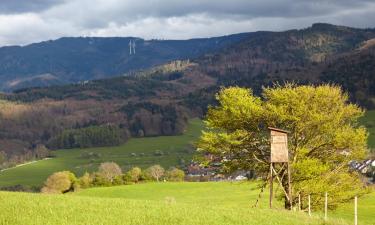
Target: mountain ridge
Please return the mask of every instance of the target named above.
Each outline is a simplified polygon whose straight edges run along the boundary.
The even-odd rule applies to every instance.
[[[114,126],[124,141],[131,137],[182,134],[189,118],[203,116],[207,106],[215,103],[214,94],[223,86],[238,86],[252,88],[255,94],[259,94],[263,86],[271,86],[275,83],[292,82],[299,84],[310,84],[315,85],[330,83],[341,85],[349,95],[351,101],[369,109],[375,108],[375,45],[370,44],[375,37],[375,29],[364,29],[330,26],[320,24],[305,29],[280,32],[259,32],[248,34],[248,37],[210,53],[206,53],[189,60],[178,59],[159,66],[130,72],[122,76],[51,87],[27,88],[18,90],[11,94],[0,94],[4,106],[0,110],[0,139],[20,140],[29,146],[44,144],[52,148],[63,148],[77,145],[70,137],[78,132],[85,132],[93,127],[101,132],[107,132],[106,125]]]
[[[145,40],[140,38],[122,37],[111,37],[107,38],[93,37],[76,37],[78,38],[65,37],[54,40],[41,42],[23,46],[18,46],[4,47],[0,48],[0,80],[2,83],[0,90],[6,91],[10,91],[21,88],[37,86],[29,83],[22,85],[22,80],[32,77],[36,77],[45,74],[50,74],[56,78],[54,84],[64,84],[96,79],[119,76],[127,72],[151,67],[166,63],[173,60],[193,58],[206,53],[213,52],[217,50],[230,45],[247,37],[250,33],[241,33],[237,34],[210,38],[206,38],[183,40]],[[136,44],[136,53],[129,54],[129,42],[132,41]],[[19,84],[15,86],[8,85],[15,82]],[[48,83],[39,86],[48,86]]]

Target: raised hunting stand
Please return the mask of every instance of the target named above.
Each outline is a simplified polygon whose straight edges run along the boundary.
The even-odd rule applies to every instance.
[[[278,180],[283,191],[289,203],[290,209],[292,208],[292,201],[291,176],[289,163],[288,144],[287,135],[289,132],[285,130],[280,129],[271,127],[269,127],[270,133],[271,150],[270,161],[270,203],[269,201],[270,208],[272,208],[273,192],[273,182],[274,176]],[[283,181],[285,173],[285,166],[286,168],[287,174],[288,190],[286,191],[283,185]],[[280,164],[280,170],[276,172],[275,164]]]

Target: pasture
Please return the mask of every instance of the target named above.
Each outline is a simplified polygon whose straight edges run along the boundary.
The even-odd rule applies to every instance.
[[[200,136],[203,125],[202,121],[198,119],[191,119],[187,129],[183,135],[175,136],[148,137],[144,138],[135,138],[131,139],[126,143],[120,146],[79,149],[68,149],[53,151],[56,157],[46,160],[42,160],[37,162],[14,168],[0,172],[0,186],[8,186],[20,184],[23,185],[38,186],[42,184],[48,176],[57,171],[69,170],[78,175],[82,175],[85,171],[90,172],[95,171],[102,162],[112,161],[118,163],[124,170],[134,166],[138,166],[144,168],[155,164],[159,164],[166,168],[184,163],[188,163],[191,159],[195,150],[193,144]]]
[[[113,161],[117,163],[125,169],[134,166],[139,166],[144,168],[154,164],[160,164],[166,168],[188,162],[194,153],[193,143],[197,140],[201,133],[203,126],[202,120],[197,119],[191,119],[185,134],[178,136],[166,136],[158,137],[136,138],[131,139],[126,143],[120,146],[79,149],[66,149],[54,151],[55,158],[40,161],[0,172],[0,187],[15,185],[19,184],[33,186],[40,186],[50,174],[57,171],[68,170],[80,175],[87,171],[95,171],[101,162],[109,161]],[[371,110],[366,112],[365,116],[359,121],[367,127],[370,133],[368,141],[370,147],[375,149],[375,110]],[[158,154],[162,151],[162,155]]]
[[[255,203],[259,190],[255,182],[208,182],[206,183],[149,183],[134,185],[86,189],[79,192],[65,195],[52,195],[0,192],[0,224],[28,224],[32,225],[43,224],[94,224],[148,224],[152,225],[201,224],[241,224],[284,225],[296,224],[300,225],[307,224],[324,224],[341,225],[352,224],[351,208],[344,206],[336,212],[329,212],[329,220],[325,223],[320,212],[313,212],[312,218],[303,212],[292,212],[281,209],[281,203],[276,209],[268,210],[266,191],[258,208],[250,207]],[[375,209],[375,195],[372,194],[359,199],[359,224],[373,225],[375,221],[372,213]],[[342,217],[343,213],[349,217]]]

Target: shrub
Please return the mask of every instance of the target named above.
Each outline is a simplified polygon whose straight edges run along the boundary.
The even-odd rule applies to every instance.
[[[163,176],[165,171],[164,168],[159,165],[155,165],[150,167],[146,170],[146,173],[151,176],[154,180],[159,181],[159,179]]]
[[[20,185],[19,184],[17,185],[2,187],[0,189],[1,191],[5,191],[18,192],[39,192],[40,189],[39,188],[35,186],[32,186]]]
[[[119,175],[115,176],[112,182],[113,185],[120,185],[124,184],[123,176],[122,175]]]
[[[153,179],[153,178],[150,174],[148,170],[146,169],[147,170],[143,170],[140,176],[139,180],[142,181],[152,181]]]
[[[121,175],[122,175],[122,171],[119,165],[113,162],[104,162],[106,163],[101,163],[99,167],[99,171],[98,171],[103,177],[105,179],[111,183],[112,183],[115,177]]]
[[[177,168],[173,168],[167,171],[165,176],[168,181],[174,181],[178,182],[180,181],[184,181],[185,175],[184,171]]]
[[[80,187],[85,188],[87,188],[91,186],[92,180],[89,173],[86,172],[83,176],[79,178],[79,181]]]
[[[96,173],[91,174],[92,185],[95,186],[111,186],[112,184],[112,182],[111,182],[104,177],[104,175],[98,172],[94,172]]]
[[[63,171],[61,172],[57,172],[48,177],[41,191],[43,193],[53,193],[60,194],[65,193],[76,190],[77,189],[79,185],[78,185],[76,176],[71,172],[69,171]]]
[[[142,174],[142,170],[138,167],[133,167],[132,169],[127,172],[125,178],[126,176],[126,181],[129,181],[137,183],[140,179]]]

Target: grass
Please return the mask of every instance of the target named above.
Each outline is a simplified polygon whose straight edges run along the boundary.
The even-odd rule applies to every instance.
[[[20,184],[22,185],[37,186],[41,185],[49,175],[57,171],[69,170],[81,176],[86,171],[90,172],[95,171],[101,162],[112,161],[117,163],[124,168],[128,168],[136,165],[144,168],[155,164],[159,164],[166,168],[173,166],[179,165],[182,160],[189,162],[193,154],[194,149],[191,144],[200,136],[200,132],[203,126],[202,120],[194,119],[189,122],[188,128],[183,135],[175,136],[150,137],[144,138],[133,138],[123,145],[119,146],[81,149],[67,149],[54,151],[56,157],[48,160],[44,160],[0,172],[0,187],[9,186]],[[100,154],[100,158],[81,158],[84,153],[95,153]],[[158,156],[154,156],[157,150],[162,151],[164,155]]]
[[[360,119],[360,122],[364,125],[365,125],[368,130],[370,134],[368,140],[368,146],[373,149],[375,149],[375,110],[370,110],[365,113],[365,116]]]
[[[362,224],[375,225],[375,192],[370,193],[372,194],[368,194],[358,199],[358,224]],[[336,210],[332,212],[332,216],[338,218],[342,218],[346,220],[347,221],[355,223],[354,222],[354,199],[352,202],[345,204],[341,206]]]
[[[196,225],[205,224],[219,225],[242,224],[280,225],[329,224],[341,225],[351,224],[344,220],[330,218],[327,223],[324,223],[320,214],[310,218],[304,213],[286,211],[282,209],[267,209],[267,194],[263,197],[259,208],[251,208],[259,191],[254,182],[235,183],[223,182],[210,182],[208,183],[149,183],[135,185],[87,189],[80,192],[66,195],[52,195],[0,192],[0,224],[16,225],[21,224],[35,225],[44,224],[57,224],[61,225],[70,224],[80,225],[85,224],[106,224],[110,225],[117,224],[178,225],[192,224]]]
[[[250,207],[254,205],[260,191],[257,183],[253,182],[192,182],[176,183],[167,182],[163,183],[151,183],[132,185],[97,188],[91,188],[82,190],[74,195],[107,198],[122,198],[136,200],[140,200],[163,201],[167,198],[173,198],[177,203],[192,204],[199,203],[209,206],[222,205],[239,208],[246,207]],[[258,207],[264,208],[268,208],[268,203],[267,190]],[[279,208],[282,208],[280,203]]]
[[[150,183],[134,185],[86,189],[76,193],[65,195],[47,195],[37,194],[0,192],[0,224],[8,225],[29,224],[27,225],[52,224],[66,225],[71,224],[81,225],[86,224],[133,224],[163,225],[192,224],[196,225],[205,224],[246,224],[283,225],[296,224],[300,225],[309,224],[321,224],[344,225],[353,223],[353,203],[346,204],[335,211],[330,211],[328,223],[323,221],[321,212],[313,212],[313,217],[309,217],[304,213],[286,211],[282,209],[282,202],[275,201],[273,210],[268,209],[268,198],[266,190],[260,201],[258,208],[252,208],[259,193],[259,189],[255,182],[209,182],[205,183]],[[29,185],[39,185],[53,172],[64,170],[70,170],[80,175],[84,172],[95,170],[100,163],[106,161],[113,161],[128,167],[135,165],[145,167],[155,164],[160,164],[166,167],[179,164],[181,159],[190,160],[192,156],[190,144],[197,139],[202,128],[202,122],[197,119],[190,121],[189,127],[184,135],[178,136],[143,138],[132,139],[123,146],[99,148],[60,150],[56,151],[56,158],[42,161],[11,169],[0,173],[0,186],[6,186],[18,184]],[[375,225],[375,193],[359,198],[359,225]],[[375,147],[375,111],[369,111],[361,121],[370,131],[369,145]],[[100,154],[100,159],[87,159],[80,157],[85,151]],[[154,156],[156,149],[166,153],[161,156]],[[136,152],[136,156],[131,155]]]
[[[128,168],[132,166],[139,166],[144,168],[154,164],[160,164],[167,168],[171,166],[179,165],[181,160],[187,162],[191,159],[193,150],[191,143],[195,141],[200,136],[200,132],[203,126],[202,121],[198,119],[194,119],[190,121],[187,131],[183,135],[177,136],[150,137],[146,138],[137,138],[131,139],[124,145],[113,147],[92,148],[82,149],[71,149],[55,151],[56,158],[41,161],[23,166],[0,172],[0,187],[16,185],[19,184],[33,186],[38,186],[42,184],[49,175],[56,171],[69,170],[81,176],[86,171],[90,172],[95,171],[101,162],[110,161],[114,161],[124,168]],[[365,112],[365,116],[361,119],[361,123],[367,127],[370,133],[369,142],[370,148],[375,148],[375,110]],[[94,158],[90,159],[80,157],[86,153],[96,153],[100,154],[100,158]],[[162,156],[154,156],[155,150],[160,150],[165,154]],[[136,153],[136,156],[132,156],[132,153]]]
[[[130,200],[137,200],[158,202],[162,203],[169,199],[173,199],[176,203],[187,204],[200,204],[212,207],[221,205],[227,208],[251,208],[254,204],[260,191],[256,182],[208,182],[204,183],[152,183],[136,185],[85,189],[73,195],[83,196],[105,198],[120,198]],[[375,192],[359,198],[358,203],[358,220],[359,224],[375,225]],[[328,212],[329,218],[333,219],[333,223],[351,223],[354,219],[354,203],[351,202],[340,206],[337,210]],[[268,209],[268,199],[269,201],[268,189],[262,195],[258,207],[260,209]],[[274,200],[274,208],[281,210],[283,207],[282,202]],[[324,213],[320,212],[312,212],[317,218],[322,218]]]

